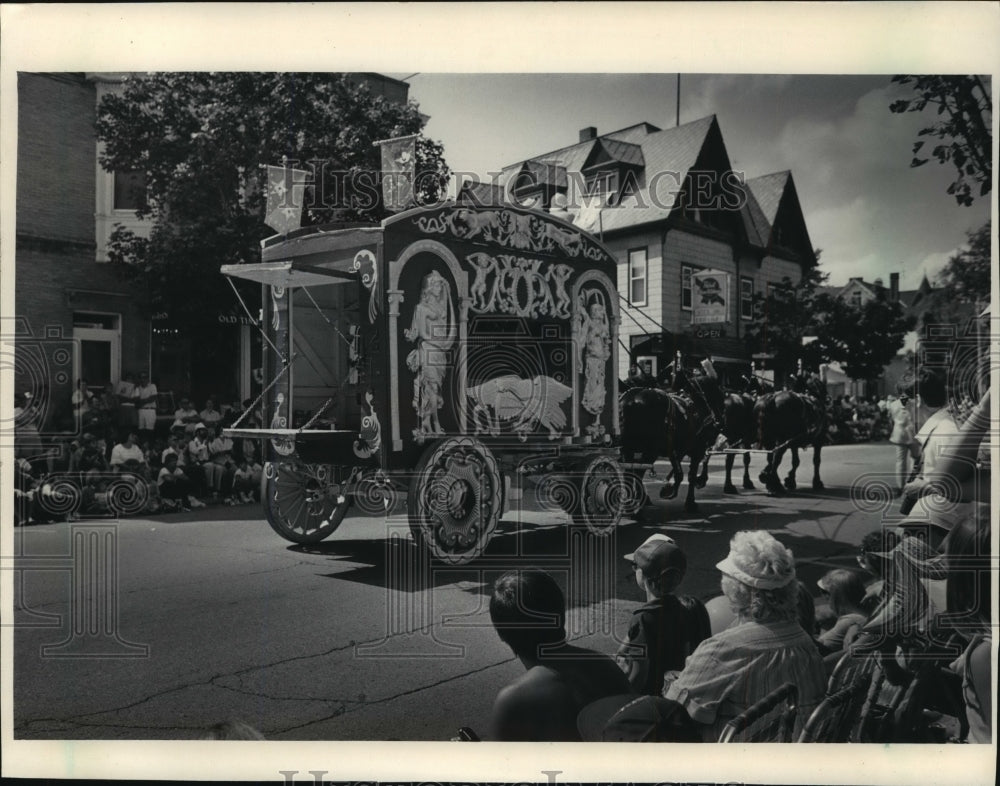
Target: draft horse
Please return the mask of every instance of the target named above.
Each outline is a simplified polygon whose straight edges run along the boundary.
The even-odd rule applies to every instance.
[[[755,487],[750,477],[749,468],[751,457],[749,449],[753,446],[756,432],[753,415],[755,397],[746,392],[731,391],[725,394],[723,400],[723,415],[721,433],[725,439],[725,446],[730,449],[744,448],[743,459],[743,474],[742,485],[745,490],[754,490]],[[727,452],[725,456],[725,477],[724,492],[730,494],[740,493],[732,480],[732,473],[737,453]],[[709,456],[705,456],[698,479],[698,487],[702,488],[707,484]]]
[[[825,441],[828,423],[826,402],[827,396],[826,385],[817,374],[798,375],[793,382],[793,389],[766,394],[758,398],[752,411],[759,444],[767,451],[767,464],[759,477],[770,493],[778,495],[797,488],[795,476],[799,464],[798,451],[800,447],[812,446],[814,474],[811,487],[815,490],[822,490],[824,486],[820,478],[821,450]],[[778,470],[785,451],[790,449],[792,453],[791,468],[782,485]]]
[[[635,387],[625,391],[621,398],[622,446],[623,460],[650,464],[661,457],[670,461],[671,472],[660,491],[660,498],[672,499],[676,497],[684,476],[682,463],[685,456],[689,458],[688,487],[684,509],[691,514],[697,511],[695,497],[696,471],[719,432],[723,410],[723,397],[716,378],[712,376],[692,376],[684,372],[677,372],[673,389]]]

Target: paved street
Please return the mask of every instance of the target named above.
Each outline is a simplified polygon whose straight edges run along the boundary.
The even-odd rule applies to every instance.
[[[738,528],[767,528],[794,550],[802,579],[811,585],[831,566],[853,566],[856,543],[881,521],[877,503],[852,504],[850,489],[856,478],[892,467],[892,447],[886,443],[825,448],[822,475],[828,489],[817,494],[809,490],[812,453],[805,452],[799,472],[800,492],[779,499],[760,490],[733,496],[722,494],[722,458],[713,459],[708,487],[699,492],[700,514],[685,516],[682,500],[660,501],[657,481],[646,484],[655,503],[608,538],[570,536],[565,514],[539,511],[526,492],[522,512],[508,512],[485,558],[475,566],[429,569],[419,563],[403,517],[349,517],[335,535],[317,546],[299,547],[279,539],[253,505],[204,511],[122,521],[109,528],[117,536],[99,541],[118,545],[112,574],[86,556],[86,523],[31,526],[17,531],[19,582],[15,661],[15,737],[29,739],[190,739],[227,717],[240,717],[274,740],[443,740],[465,724],[485,732],[495,692],[522,670],[490,627],[487,605],[490,584],[506,567],[536,564],[550,569],[566,588],[571,604],[570,634],[579,644],[611,652],[625,631],[630,612],[641,600],[631,572],[621,556],[664,527],[687,551],[691,565],[681,591],[707,598],[719,592],[715,566]],[[85,575],[108,576],[107,609],[72,602],[74,581]],[[72,532],[78,533],[76,567],[71,568]],[[757,454],[751,469],[755,484],[763,459]],[[74,653],[103,653],[102,657],[65,657]],[[117,631],[117,638],[99,635],[103,628]]]

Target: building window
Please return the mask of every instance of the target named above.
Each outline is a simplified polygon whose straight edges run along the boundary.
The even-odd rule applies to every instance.
[[[754,280],[750,277],[741,277],[740,282],[740,314],[743,319],[753,319]]]
[[[130,171],[128,172],[114,172],[114,180],[113,209],[134,211],[145,206],[146,192],[145,173],[140,171]]]
[[[643,249],[629,250],[629,300],[632,305],[647,305],[647,276],[648,272],[647,251],[644,247]]]
[[[687,265],[681,265],[681,306],[682,310],[691,310],[692,306],[692,276],[696,270],[695,266]]]
[[[862,304],[862,291],[856,289],[850,293],[850,302],[851,306],[856,308],[860,308]]]
[[[616,191],[618,186],[618,173],[614,171],[602,171],[588,178],[587,183],[587,196],[603,196],[610,200]]]

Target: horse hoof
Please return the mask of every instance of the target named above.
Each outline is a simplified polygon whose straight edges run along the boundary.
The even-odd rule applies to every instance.
[[[769,475],[763,470],[759,475],[760,482],[765,484],[765,485],[769,484]]]
[[[707,484],[707,478],[698,478],[696,482],[696,488],[700,489],[704,488]]]
[[[743,483],[744,490],[752,491],[756,489],[755,485],[750,481],[748,480]]]
[[[795,480],[791,478],[787,478],[785,482],[785,489],[789,491],[793,491],[797,489],[797,484]]]
[[[735,485],[731,484],[726,484],[724,487],[724,493],[731,494],[738,494],[739,492]]]
[[[820,491],[825,490],[825,485],[819,480],[814,480],[812,485],[813,491]]]
[[[662,499],[673,499],[677,494],[677,488],[670,486],[664,486],[660,489],[659,496]]]

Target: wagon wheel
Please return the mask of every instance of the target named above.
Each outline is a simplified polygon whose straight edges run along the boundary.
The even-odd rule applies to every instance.
[[[629,517],[635,517],[650,501],[645,489],[642,478],[639,474],[626,470],[623,474],[623,489],[622,514]]]
[[[335,482],[331,469],[328,465],[307,463],[290,460],[266,463],[262,477],[261,497],[269,524],[280,535],[290,541],[301,544],[318,543],[331,534],[339,527],[351,503],[351,497],[346,494],[342,484]]]
[[[622,470],[618,462],[611,458],[600,456],[589,461],[575,477],[578,492],[569,511],[575,524],[584,525],[594,534],[606,534],[617,526],[625,510],[627,502],[630,498],[629,489]]]
[[[491,451],[476,439],[468,437],[449,437],[434,443],[424,454],[417,466],[415,476],[408,495],[408,515],[411,531],[416,542],[428,550],[433,558],[451,564],[465,564],[480,555],[495,531],[502,512],[503,481],[499,467]]]

